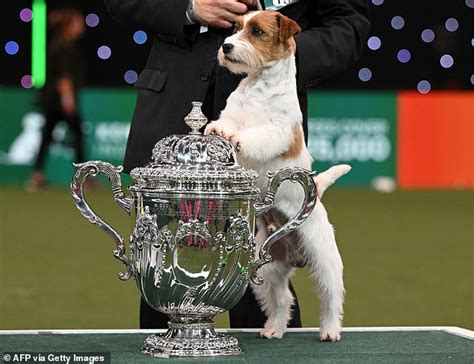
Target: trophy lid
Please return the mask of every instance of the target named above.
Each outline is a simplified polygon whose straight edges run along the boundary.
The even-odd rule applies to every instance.
[[[202,135],[198,130],[208,122],[201,110],[202,102],[193,102],[193,107],[189,115],[185,117],[185,121],[192,131],[186,135],[173,135],[163,138],[155,144],[152,153],[152,161],[144,167],[134,168],[129,175],[136,181],[131,189],[143,189],[162,192],[177,193],[258,193],[258,189],[253,185],[258,176],[254,170],[246,170],[238,165],[236,161],[235,150],[230,142],[216,135]]]

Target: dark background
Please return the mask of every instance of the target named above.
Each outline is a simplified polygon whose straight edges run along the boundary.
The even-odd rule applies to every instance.
[[[369,0],[372,25],[369,35],[381,38],[381,47],[377,50],[370,50],[366,44],[362,58],[351,70],[318,87],[320,88],[353,89],[416,89],[418,82],[422,80],[428,80],[433,90],[440,89],[473,89],[472,81],[474,59],[473,55],[474,17],[473,0],[432,1],[428,0],[384,0],[380,6]],[[49,10],[67,6],[73,6],[82,10],[84,14],[95,13],[101,18],[99,25],[93,28],[87,27],[87,32],[81,42],[87,61],[86,86],[129,86],[124,79],[124,75],[127,70],[133,70],[139,73],[145,63],[151,41],[150,33],[146,43],[139,45],[134,42],[133,35],[137,29],[127,28],[115,22],[108,14],[102,0],[47,0]],[[0,85],[19,86],[21,77],[31,73],[30,59],[31,55],[31,24],[21,21],[19,15],[21,8],[31,8],[31,0],[0,0],[0,17],[1,21],[0,44]],[[113,55],[105,61],[97,57],[97,49],[103,45],[110,46]],[[5,43],[13,40],[19,44],[21,50],[15,55],[8,55],[5,51]],[[440,57],[444,54],[450,54],[454,59],[454,65],[447,70],[440,65]],[[428,28],[435,32],[435,40],[431,43],[424,43],[421,38],[421,32]],[[411,54],[411,60],[407,63],[398,62],[397,54],[400,49],[408,49]],[[402,16],[405,21],[405,26],[399,30],[392,29],[391,20],[394,16]],[[455,18],[460,25],[456,32],[449,32],[445,27],[445,23],[448,18]],[[364,83],[358,77],[360,68],[370,68],[373,77]],[[383,0],[374,0],[377,4]]]

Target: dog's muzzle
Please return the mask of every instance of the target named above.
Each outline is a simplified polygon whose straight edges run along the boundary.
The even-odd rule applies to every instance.
[[[234,45],[230,43],[224,43],[222,46],[222,50],[224,54],[227,54],[231,52],[234,47]]]

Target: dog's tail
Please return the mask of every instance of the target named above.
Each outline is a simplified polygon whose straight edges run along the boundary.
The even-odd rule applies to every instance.
[[[351,166],[346,164],[341,164],[332,167],[314,177],[314,180],[316,184],[317,188],[318,197],[321,199],[326,189],[332,185],[338,179],[342,176],[346,174],[351,170]]]

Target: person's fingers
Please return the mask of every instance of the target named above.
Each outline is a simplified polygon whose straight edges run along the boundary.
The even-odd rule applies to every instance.
[[[245,14],[248,10],[247,5],[239,1],[227,1],[223,3],[223,8],[228,11],[234,14],[240,15]]]
[[[226,11],[222,13],[219,20],[228,22],[229,23],[230,23],[232,27],[238,15],[229,11]]]
[[[244,14],[248,11],[247,5],[240,0],[215,0],[216,5],[212,5],[208,0],[195,0],[195,14],[197,18],[201,23],[210,25],[211,26],[219,28],[232,28],[237,17]],[[242,0],[248,2],[252,2],[252,0]]]
[[[224,20],[219,20],[215,22],[214,26],[218,28],[232,28],[234,23]]]
[[[238,1],[244,4],[248,7],[255,6],[257,1],[259,0],[240,0]]]

